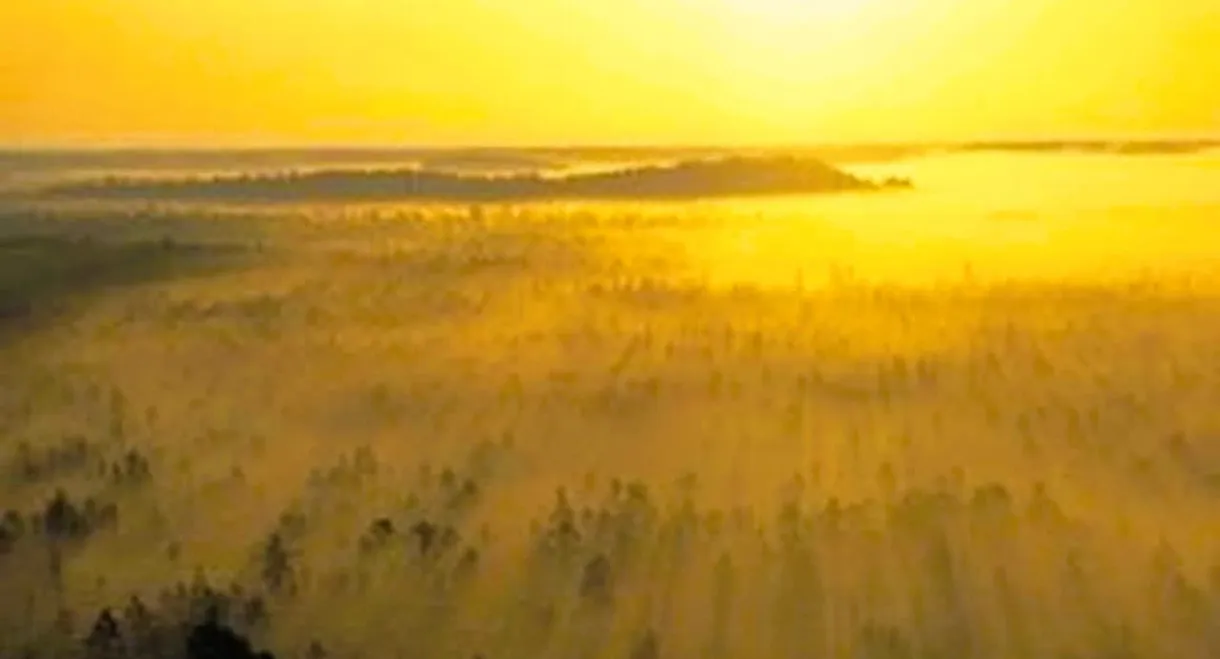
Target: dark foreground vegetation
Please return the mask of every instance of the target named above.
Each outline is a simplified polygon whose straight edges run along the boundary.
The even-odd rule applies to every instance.
[[[492,176],[403,169],[356,171],[334,170],[313,172],[157,180],[110,178],[97,182],[63,184],[47,190],[45,194],[57,198],[110,199],[154,199],[270,202],[384,200],[489,201],[572,199],[672,199],[865,191],[911,186],[909,181],[895,179],[882,182],[866,181],[814,159],[791,157],[729,157],[717,159],[684,161],[675,165],[651,165],[611,172],[548,177],[533,173]]]
[[[797,475],[783,485],[784,501],[770,514],[752,505],[719,510],[695,504],[701,482],[693,472],[659,488],[639,480],[601,479],[592,473],[577,487],[556,489],[551,507],[531,520],[516,593],[483,632],[453,647],[443,637],[461,633],[451,617],[484,580],[500,578],[484,557],[496,551],[497,534],[472,522],[475,511],[488,502],[518,457],[511,438],[482,442],[457,466],[422,465],[393,509],[365,513],[363,531],[341,540],[351,561],[340,573],[312,572],[300,549],[319,529],[326,508],[292,505],[250,555],[249,567],[234,579],[218,583],[199,565],[192,580],[163,589],[150,599],[137,594],[94,610],[72,609],[64,595],[67,565],[91,540],[122,530],[125,513],[110,501],[163,479],[152,459],[123,445],[119,427],[97,440],[75,437],[41,450],[23,445],[3,463],[5,483],[27,487],[76,473],[94,494],[79,500],[58,489],[39,510],[0,512],[0,581],[17,585],[0,608],[0,656],[27,659],[217,659],[427,656],[459,659],[540,656],[566,649],[565,656],[580,657],[617,648],[623,659],[689,656],[727,657],[760,641],[729,637],[733,625],[752,620],[767,637],[767,656],[881,659],[940,659],[995,656],[1072,658],[1210,657],[1220,650],[1220,564],[1212,567],[1209,584],[1194,584],[1173,547],[1164,543],[1138,571],[1154,627],[1122,619],[1091,594],[1105,567],[1089,547],[1095,539],[1088,526],[1064,511],[1043,483],[1019,494],[996,482],[970,487],[959,472],[932,487],[897,491],[893,469],[884,465],[875,478],[886,498],[852,503],[817,496],[818,478]],[[297,639],[274,653],[262,648],[278,621],[312,597],[341,602],[395,590],[403,605],[391,624],[420,635],[405,648],[377,650],[377,639],[360,651],[336,649],[318,637]],[[373,452],[363,447],[311,475],[308,496],[326,506],[358,503],[386,471]],[[1021,580],[1032,571],[1047,570],[1059,585],[1053,603],[1074,631],[1062,638],[1036,624],[1042,604],[1028,599]],[[693,587],[710,607],[709,633],[692,656],[689,644],[674,652],[666,638],[688,638],[679,592]],[[49,592],[21,592],[32,566]],[[762,619],[748,602],[761,586],[769,594]],[[50,610],[22,609],[21,599],[54,603]],[[681,572],[706,570],[700,584],[684,583]],[[631,620],[625,642],[613,622]],[[915,603],[913,620],[896,614]],[[642,616],[638,606],[653,598]]]

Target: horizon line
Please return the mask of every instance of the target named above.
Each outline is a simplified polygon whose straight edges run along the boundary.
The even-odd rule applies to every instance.
[[[530,151],[650,150],[794,149],[873,147],[948,147],[984,144],[1095,144],[1124,143],[1190,144],[1199,143],[1220,145],[1220,133],[1209,135],[1181,135],[1037,136],[987,136],[946,139],[873,139],[777,142],[669,143],[662,142],[548,143],[464,143],[442,144],[396,142],[315,142],[215,143],[193,142],[171,143],[143,142],[46,142],[40,143],[0,142],[0,153],[43,152],[79,153],[85,152],[209,152],[336,151],[425,151],[442,152],[465,151]]]

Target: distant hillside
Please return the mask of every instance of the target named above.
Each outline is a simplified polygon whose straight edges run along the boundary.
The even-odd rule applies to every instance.
[[[43,192],[53,198],[140,199],[281,202],[397,200],[472,201],[572,199],[683,199],[711,197],[799,194],[877,190],[911,185],[905,179],[876,182],[861,179],[815,159],[792,157],[731,157],[718,159],[694,160],[666,166],[643,166],[615,171],[547,177],[534,173],[497,176],[440,172],[431,170],[393,169],[356,171],[332,170],[303,173],[201,177],[166,180],[115,178],[53,186]]]

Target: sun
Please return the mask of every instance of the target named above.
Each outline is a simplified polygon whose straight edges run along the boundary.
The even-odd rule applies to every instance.
[[[778,26],[824,22],[849,22],[863,17],[869,13],[876,0],[712,0],[713,3],[721,4],[727,13],[740,20],[761,21]]]
[[[835,62],[852,62],[852,75],[857,75],[860,67],[885,53],[891,43],[895,20],[908,5],[923,0],[678,0],[710,21],[709,26],[720,38],[718,48],[730,59],[722,64],[724,71],[734,71],[739,78],[750,78],[777,88],[787,86],[783,79],[807,72],[812,64],[823,77],[834,76]]]
[[[837,50],[844,43],[858,43],[877,37],[879,25],[889,21],[887,9],[893,9],[897,4],[919,0],[695,0],[703,11],[719,22],[721,32],[742,44],[743,48],[765,51],[825,51],[814,43]]]

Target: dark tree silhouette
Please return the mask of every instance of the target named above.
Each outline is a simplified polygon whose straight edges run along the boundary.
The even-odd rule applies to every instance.
[[[221,623],[218,607],[212,606],[206,612],[204,620],[193,628],[187,638],[186,647],[187,659],[273,659],[272,654],[265,652],[255,652],[247,639]]]
[[[109,608],[102,610],[85,640],[86,658],[91,659],[123,659],[126,655],[126,647],[117,621]]]
[[[584,567],[581,578],[579,591],[581,596],[591,603],[606,605],[610,604],[613,598],[613,568],[607,556],[600,554],[590,560]]]
[[[86,518],[69,500],[64,490],[57,490],[45,510],[43,516],[44,531],[53,539],[63,540],[80,538],[87,534],[88,526]]]
[[[263,582],[271,593],[279,594],[284,592],[292,586],[292,571],[290,555],[280,534],[273,533],[264,549],[262,565],[262,574]]]
[[[421,555],[428,555],[434,543],[439,531],[437,526],[425,520],[421,520],[411,527],[410,531],[418,540]]]

